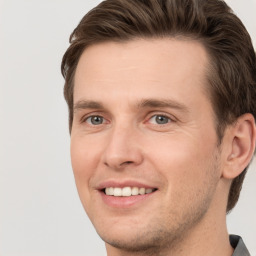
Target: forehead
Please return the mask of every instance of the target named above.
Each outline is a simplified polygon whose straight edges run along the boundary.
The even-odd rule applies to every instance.
[[[204,93],[207,81],[206,76],[206,72],[208,65],[208,56],[206,50],[200,42],[189,39],[185,39],[163,38],[164,39],[141,39],[125,42],[106,42],[93,45],[85,49],[79,61],[76,72],[74,82],[74,101],[79,100],[85,96],[89,97],[92,96],[97,98],[100,95],[108,94],[110,91],[115,92],[117,97],[125,91],[126,97],[132,96],[133,98],[140,97],[143,93],[145,98],[150,97],[161,90],[164,92],[173,92],[173,94],[189,94],[195,92],[195,89],[199,90]]]

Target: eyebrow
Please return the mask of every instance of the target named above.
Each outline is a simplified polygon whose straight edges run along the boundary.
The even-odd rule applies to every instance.
[[[85,100],[81,100],[76,103],[75,103],[73,108],[73,112],[75,112],[79,110],[88,109],[103,109],[104,107],[100,102]]]
[[[169,108],[176,109],[182,112],[189,112],[189,110],[187,106],[174,100],[170,99],[143,99],[136,103],[135,105],[137,109],[150,108]],[[74,114],[77,111],[85,109],[105,109],[104,105],[101,103],[96,101],[86,100],[80,100],[74,104],[73,110]]]
[[[158,108],[169,108],[176,109],[182,112],[189,112],[189,110],[187,106],[186,105],[171,99],[144,99],[146,100],[141,100],[137,105],[138,108]]]

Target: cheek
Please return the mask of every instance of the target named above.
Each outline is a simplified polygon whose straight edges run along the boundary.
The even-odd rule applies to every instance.
[[[76,185],[79,196],[85,211],[89,215],[91,209],[93,205],[93,201],[91,199],[91,193],[94,189],[90,186],[90,182],[94,175],[98,164],[97,157],[97,151],[95,151],[99,146],[94,143],[88,143],[88,141],[78,135],[77,137],[71,137],[71,147],[70,145],[71,157],[72,167],[74,175]]]
[[[178,224],[181,219],[187,218],[187,214],[193,216],[193,212],[205,211],[211,201],[218,181],[218,161],[216,155],[218,152],[216,148],[212,145],[207,147],[199,144],[195,144],[183,141],[179,143],[174,143],[174,142],[166,144],[166,150],[155,151],[154,165],[158,169],[165,181],[164,191],[164,202],[166,202],[161,209],[164,212],[172,219],[175,218]],[[160,148],[156,144],[155,148]]]
[[[79,191],[82,186],[84,186],[85,187],[82,189],[87,189],[89,185],[89,181],[93,174],[98,162],[97,161],[97,152],[95,152],[96,148],[100,148],[97,145],[89,143],[86,141],[81,137],[71,137],[71,146],[70,148],[71,152],[71,156],[72,168],[74,173],[76,184]]]
[[[198,139],[175,135],[171,138],[161,139],[155,140],[153,144],[154,146],[147,152],[150,156],[155,169],[158,170],[165,179],[168,185],[168,189],[177,191],[180,190],[188,190],[193,189],[196,187],[204,186],[205,180],[213,173],[208,171],[216,168],[213,167],[215,160],[216,146],[214,141],[211,141],[207,144],[200,142],[202,141],[198,136]]]

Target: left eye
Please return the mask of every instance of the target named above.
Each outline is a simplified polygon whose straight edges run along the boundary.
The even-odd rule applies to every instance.
[[[100,116],[91,116],[87,118],[86,118],[85,122],[86,122],[92,125],[100,125],[104,123],[104,118]]]
[[[169,117],[162,115],[155,115],[151,117],[149,121],[154,124],[160,124],[160,125],[169,123],[170,121],[171,123],[171,119]]]

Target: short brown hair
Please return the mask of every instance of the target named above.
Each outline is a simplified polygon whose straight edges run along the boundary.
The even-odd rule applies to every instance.
[[[223,0],[106,0],[86,14],[70,36],[70,45],[63,57],[61,69],[65,80],[64,93],[69,109],[69,127],[71,132],[73,119],[73,100],[74,76],[79,59],[85,48],[92,44],[109,41],[123,42],[138,38],[156,38],[181,36],[200,41],[206,49],[210,57],[211,72],[208,74],[210,97],[216,116],[216,130],[220,143],[226,126],[232,123],[240,116],[245,113],[252,113],[256,118],[256,59],[250,36],[242,23]],[[227,213],[234,207],[238,200],[243,181],[248,167],[239,176],[234,179],[230,189],[227,208]]]

